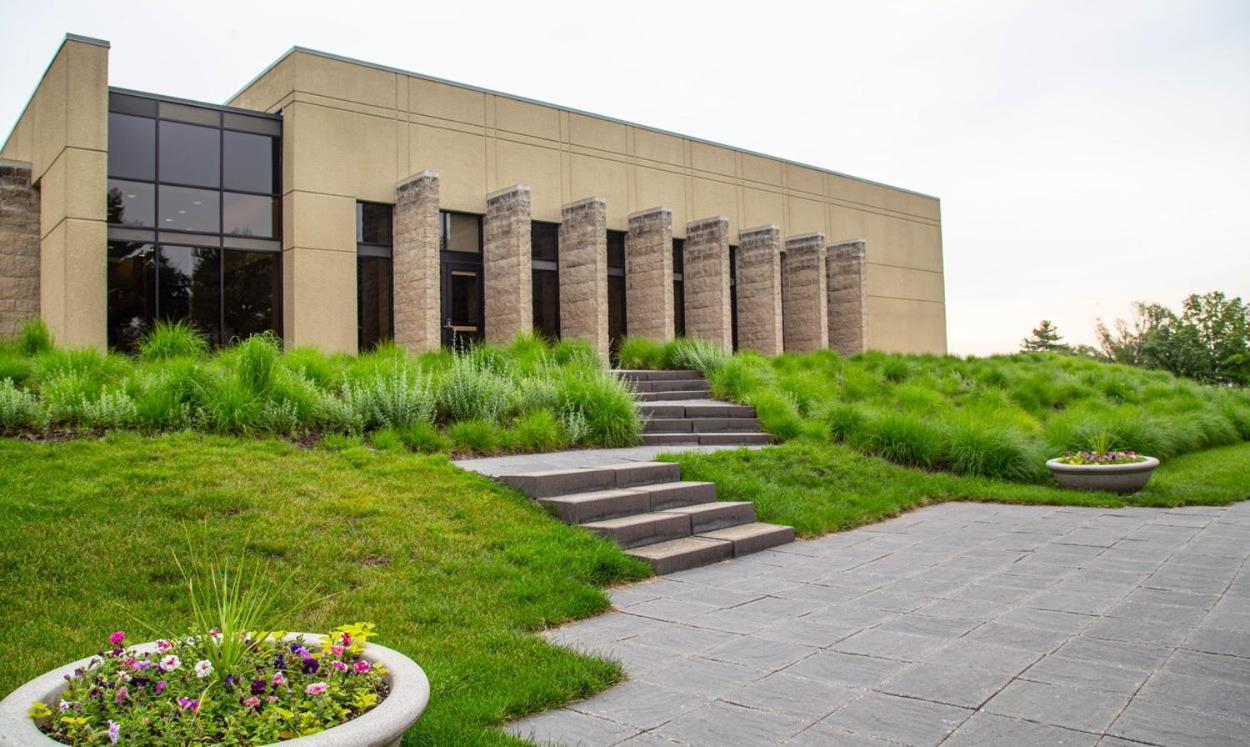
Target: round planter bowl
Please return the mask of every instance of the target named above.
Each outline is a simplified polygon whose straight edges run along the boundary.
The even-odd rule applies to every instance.
[[[1127,464],[1101,465],[1073,465],[1061,463],[1058,459],[1047,460],[1046,465],[1061,486],[1071,490],[1111,492],[1121,494],[1128,494],[1136,492],[1144,487],[1159,464],[1158,458],[1146,457],[1145,461]]]
[[[391,747],[399,745],[404,734],[422,715],[429,700],[429,683],[424,671],[412,660],[398,652],[380,645],[368,643],[362,658],[372,663],[380,663],[390,671],[385,678],[390,692],[377,706],[356,718],[314,735],[279,742],[284,747],[338,747],[344,745],[364,747]],[[54,710],[61,694],[68,685],[64,677],[87,665],[92,656],[47,673],[19,687],[0,702],[0,745],[7,747],[53,747],[64,744],[43,734],[26,714],[34,701],[42,701]],[[155,641],[126,648],[143,654],[155,652]],[[290,641],[301,634],[307,642],[324,640],[322,635],[292,633],[285,638]]]

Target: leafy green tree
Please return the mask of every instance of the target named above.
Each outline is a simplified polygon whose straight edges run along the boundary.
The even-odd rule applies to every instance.
[[[1037,328],[1032,330],[1031,335],[1023,340],[1021,346],[1021,352],[1051,352],[1066,353],[1071,351],[1070,346],[1065,343],[1056,326],[1050,320],[1042,320]]]
[[[1103,354],[1112,361],[1133,365],[1164,369],[1174,374],[1209,383],[1250,385],[1250,308],[1239,297],[1229,298],[1219,291],[1186,297],[1179,314],[1158,304],[1135,303],[1132,322],[1117,320],[1113,332],[1100,320],[1096,330]]]

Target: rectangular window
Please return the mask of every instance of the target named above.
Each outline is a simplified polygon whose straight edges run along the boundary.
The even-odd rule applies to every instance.
[[[109,241],[107,267],[107,329],[108,345],[112,348],[133,352],[142,336],[149,332],[156,317],[156,297],[153,244]]]
[[[229,343],[271,330],[281,331],[281,302],[282,296],[281,273],[281,254],[274,252],[252,252],[223,249],[222,296],[224,303],[223,326],[223,341]]]
[[[440,213],[441,247],[442,251],[480,254],[482,250],[482,219],[480,215],[444,211]]]
[[[392,293],[393,279],[392,259],[388,257],[358,255],[358,345],[361,352],[373,349],[383,342],[394,338]]]
[[[560,338],[558,252],[558,240],[559,224],[534,221],[531,226],[533,321],[534,329],[546,339],[554,341]]]
[[[736,259],[737,255],[737,247],[730,245],[729,250],[730,297],[731,303],[731,324],[732,350],[736,352],[739,346],[738,339],[738,310],[736,280],[737,278]]]
[[[158,254],[157,300],[158,318],[167,321],[186,321],[214,345],[221,342],[221,250],[217,249],[165,245],[160,247]]]
[[[159,186],[159,229],[220,234],[220,192],[208,190],[163,185]]]
[[[275,138],[242,132],[224,131],[222,144],[223,150],[223,188],[256,193],[275,194],[279,178],[276,172],[278,163]]]
[[[280,219],[280,206],[279,199],[271,196],[244,194],[226,192],[222,194],[222,233],[229,235],[264,238],[276,238]]]
[[[108,176],[145,180],[155,180],[156,148],[156,121],[148,118],[113,112],[109,114],[108,147]]]
[[[382,342],[393,339],[393,273],[392,246],[393,206],[389,204],[357,202],[357,276],[358,348],[361,352],[376,348]]]
[[[139,227],[155,227],[155,189],[153,184],[115,179],[108,179],[107,220],[111,224]]]
[[[674,323],[674,332],[676,336],[685,336],[684,291],[684,239],[674,238],[672,247],[673,267]]]
[[[221,129],[166,121],[161,121],[159,128],[159,180],[163,182],[215,188],[220,186],[220,163]]]
[[[607,273],[608,327],[610,354],[615,361],[621,341],[627,333],[626,316],[625,244],[626,232],[608,230],[607,235]]]

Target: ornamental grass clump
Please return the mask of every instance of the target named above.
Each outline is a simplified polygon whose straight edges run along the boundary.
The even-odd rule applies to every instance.
[[[359,623],[339,627],[321,638],[274,631],[274,622],[318,600],[311,592],[300,592],[290,578],[275,583],[266,565],[205,564],[193,556],[194,571],[180,564],[192,618],[189,630],[179,633],[136,617],[136,622],[158,638],[153,644],[127,647],[127,633],[119,630],[108,637],[108,644],[72,675],[54,707],[35,701],[28,714],[51,739],[70,744],[211,744],[260,745],[309,735],[333,728],[374,708],[387,694],[386,669],[363,658],[367,642],[373,635],[373,624]]]

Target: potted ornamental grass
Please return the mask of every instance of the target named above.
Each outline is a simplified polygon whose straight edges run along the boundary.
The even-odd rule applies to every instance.
[[[324,635],[275,631],[272,621],[319,600],[308,595],[279,610],[292,596],[293,583],[271,584],[267,566],[256,565],[249,574],[239,567],[209,565],[206,574],[183,573],[193,620],[188,632],[175,633],[131,615],[133,622],[155,635],[151,642],[131,646],[129,634],[120,629],[108,636],[107,645],[93,655],[47,673],[23,685],[0,702],[0,746],[209,744],[260,745],[280,742],[298,747],[398,745],[407,729],[418,720],[428,703],[429,685],[423,670],[405,655],[371,642],[375,627],[368,622],[343,625]]]
[[[1093,437],[1085,450],[1070,452],[1046,462],[1046,466],[1061,486],[1072,490],[1112,492],[1122,494],[1135,493],[1144,487],[1159,464],[1159,459],[1139,454],[1128,448],[1117,448],[1113,439],[1106,433]]]

